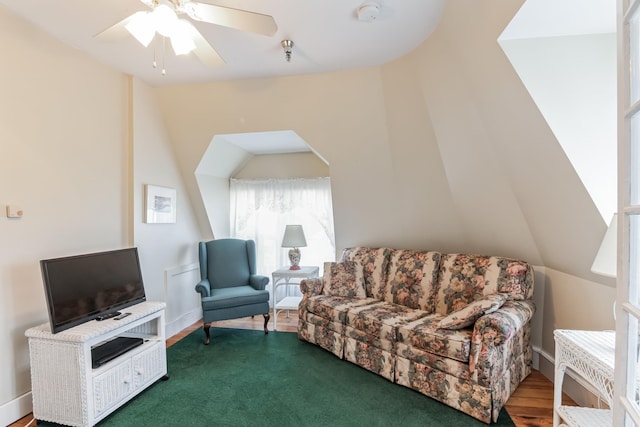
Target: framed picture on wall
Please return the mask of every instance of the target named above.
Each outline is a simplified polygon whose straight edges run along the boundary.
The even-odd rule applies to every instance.
[[[176,223],[176,189],[173,188],[151,185],[146,184],[145,187],[145,223]]]

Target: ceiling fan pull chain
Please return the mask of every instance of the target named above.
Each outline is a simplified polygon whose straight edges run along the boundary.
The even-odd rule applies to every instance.
[[[166,37],[163,37],[163,43],[162,62],[162,69],[161,73],[164,77],[166,74],[165,64],[166,48]]]
[[[156,53],[157,40],[156,40],[153,45],[153,60],[152,64],[154,69],[156,69],[157,68]]]

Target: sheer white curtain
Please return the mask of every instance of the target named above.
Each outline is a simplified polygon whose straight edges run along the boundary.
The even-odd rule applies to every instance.
[[[300,248],[301,254],[300,265],[319,266],[321,275],[324,261],[335,261],[335,243],[330,178],[265,179],[230,179],[231,237],[255,240],[257,252],[257,273],[271,277],[271,273],[276,269],[290,265],[288,257],[289,248],[280,247],[286,224],[302,224],[308,247]]]

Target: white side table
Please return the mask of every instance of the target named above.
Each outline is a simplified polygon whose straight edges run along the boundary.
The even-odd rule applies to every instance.
[[[607,427],[612,425],[612,414],[610,409],[597,409],[562,405],[562,385],[565,372],[567,368],[576,373],[593,387],[599,396],[611,408],[613,395],[614,364],[615,348],[615,332],[607,331],[554,330],[555,346],[554,407],[553,426],[588,427]]]
[[[279,311],[288,310],[297,310],[299,304],[303,297],[296,296],[289,296],[288,286],[293,285],[299,286],[299,281],[303,279],[313,278],[317,278],[319,273],[319,267],[315,266],[301,266],[299,270],[291,270],[287,267],[280,268],[272,273],[273,283],[272,289],[274,317],[274,330],[277,330],[277,320]],[[277,298],[277,289],[283,285],[287,290],[285,297],[279,300]]]

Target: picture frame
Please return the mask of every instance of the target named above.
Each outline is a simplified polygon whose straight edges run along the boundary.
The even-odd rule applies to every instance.
[[[145,223],[176,223],[176,201],[177,193],[175,188],[166,187],[146,184],[145,187]]]

